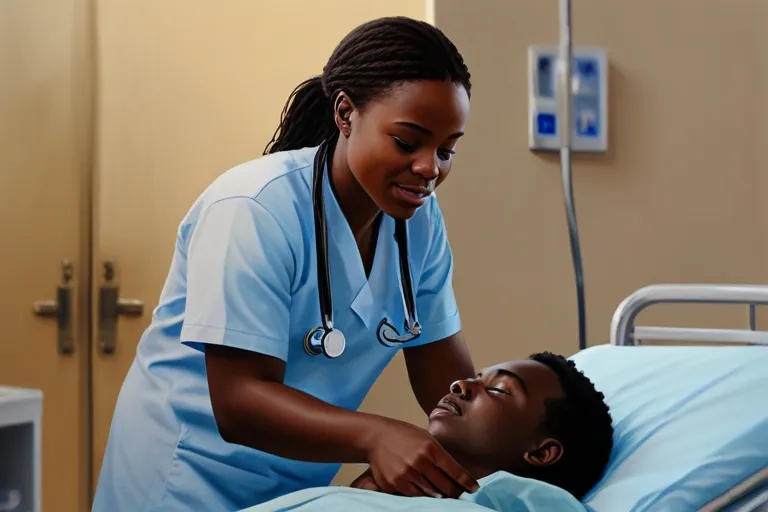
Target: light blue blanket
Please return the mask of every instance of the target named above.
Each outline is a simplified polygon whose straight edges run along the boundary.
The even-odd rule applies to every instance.
[[[426,498],[406,498],[369,491],[337,486],[307,489],[289,494],[261,505],[246,509],[242,512],[280,511],[325,512],[340,510],[348,510],[358,512],[376,511],[399,512],[416,510],[427,512],[486,512],[490,510],[500,512],[556,511],[561,512],[585,512],[583,505],[564,490],[538,481],[518,477],[503,472],[500,472],[479,480],[481,488],[475,493],[462,495],[458,500]]]

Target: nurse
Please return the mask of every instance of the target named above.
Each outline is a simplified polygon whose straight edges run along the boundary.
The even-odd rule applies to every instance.
[[[151,323],[141,340],[117,402],[93,507],[98,512],[143,511],[230,511],[248,507],[303,488],[329,485],[341,463],[368,463],[379,487],[392,494],[456,496],[476,489],[477,482],[423,429],[396,420],[356,411],[369,390],[399,348],[403,350],[413,393],[427,414],[453,381],[474,376],[474,368],[463,339],[452,284],[453,260],[440,209],[432,191],[446,179],[469,112],[470,75],[456,47],[434,26],[406,18],[383,18],[360,25],[339,43],[320,75],[301,83],[288,100],[278,129],[263,156],[225,172],[196,201],[178,228],[172,265]],[[330,296],[333,328],[344,334],[344,345],[335,330],[326,347],[304,341],[307,333],[324,324],[320,303]],[[330,276],[330,294],[317,288]]]

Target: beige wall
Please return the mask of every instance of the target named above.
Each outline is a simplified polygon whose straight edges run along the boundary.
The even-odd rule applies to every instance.
[[[574,45],[601,45],[609,55],[609,153],[574,158],[574,186],[585,271],[590,345],[606,343],[613,310],[626,295],[646,284],[665,282],[715,282],[760,283],[768,281],[767,209],[762,198],[766,190],[768,120],[768,3],[762,0],[695,0],[630,2],[592,0],[573,3]],[[455,285],[469,345],[478,367],[546,349],[571,355],[578,347],[575,289],[557,157],[534,155],[527,148],[526,50],[529,45],[558,43],[558,2],[552,0],[436,0],[436,24],[452,38],[464,55],[473,76],[472,112],[466,139],[460,143],[453,171],[439,193],[456,259]],[[369,396],[363,407],[423,423],[423,416],[409,393],[402,359],[396,359]],[[640,322],[664,324],[690,322],[698,326],[745,326],[748,318],[745,308],[667,307],[641,315]]]
[[[618,2],[596,0],[574,3],[574,43],[605,47],[610,59],[609,154],[575,158],[574,182],[587,285],[590,343],[606,342],[611,312],[624,296],[644,284],[660,282],[764,282],[761,188],[765,173],[768,100],[765,96],[768,63],[768,4],[759,0]],[[575,350],[575,295],[557,159],[532,154],[526,148],[526,47],[531,44],[558,42],[558,2],[516,1],[482,1],[474,5],[456,0],[439,0],[436,20],[464,53],[474,77],[472,119],[453,174],[440,193],[457,259],[456,285],[470,339],[481,364],[509,355],[521,355],[544,346],[565,352]],[[689,318],[709,325],[745,319],[743,312],[725,316],[707,313]],[[503,230],[503,237],[477,227],[478,218]],[[513,339],[498,339],[507,326]],[[483,300],[490,293],[499,300]]]

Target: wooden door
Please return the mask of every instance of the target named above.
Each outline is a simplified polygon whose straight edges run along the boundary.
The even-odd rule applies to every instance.
[[[86,304],[87,300],[89,239],[88,235],[89,103],[88,12],[84,2],[77,0],[50,2],[11,0],[0,3],[0,206],[0,386],[17,386],[43,390],[42,463],[42,509],[60,512],[81,512],[88,507],[89,444]],[[23,496],[22,510],[31,510],[28,496]],[[63,322],[57,322],[57,310]]]
[[[320,2],[289,0],[278,2],[246,1],[212,3],[200,0],[134,0],[130,2],[99,2],[97,13],[98,77],[96,187],[94,273],[94,298],[104,283],[103,263],[110,260],[117,270],[113,281],[122,299],[143,302],[143,316],[119,316],[114,351],[106,354],[100,349],[98,314],[94,314],[93,373],[93,455],[94,475],[99,473],[116,398],[135,353],[137,342],[150,320],[171,261],[177,227],[195,198],[221,173],[240,162],[258,157],[276,128],[284,102],[296,84],[320,71],[336,44],[353,26],[375,17],[400,13],[422,19],[426,11],[423,1],[363,2],[356,0],[327,0]]]

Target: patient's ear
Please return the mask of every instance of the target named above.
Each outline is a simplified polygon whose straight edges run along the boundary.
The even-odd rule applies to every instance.
[[[538,446],[530,450],[524,454],[524,460],[530,464],[537,467],[543,467],[553,465],[561,459],[564,450],[562,444],[558,440],[551,438],[547,438],[540,442]]]

